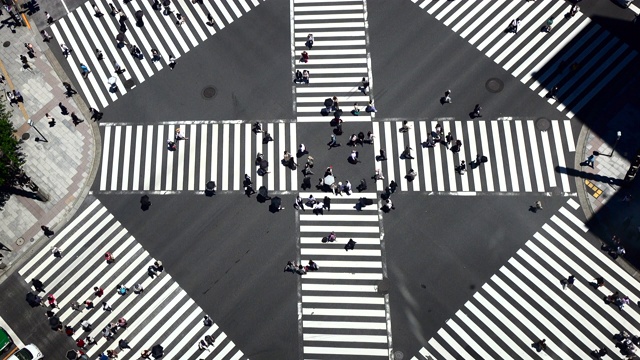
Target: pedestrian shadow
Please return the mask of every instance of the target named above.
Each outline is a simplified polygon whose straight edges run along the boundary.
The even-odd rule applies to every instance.
[[[608,184],[620,186],[624,184],[624,180],[611,177],[604,176],[597,174],[590,173],[575,169],[566,167],[556,166],[555,171],[562,174],[563,173],[569,176],[577,177],[589,180],[606,183]]]

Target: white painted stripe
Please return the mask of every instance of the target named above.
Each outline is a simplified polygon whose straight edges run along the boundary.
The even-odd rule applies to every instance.
[[[471,169],[470,168],[470,158],[465,158],[464,154],[468,152],[470,156],[472,156],[469,147],[469,151],[466,151],[469,145],[468,143],[463,145],[463,149],[460,151],[458,159],[460,161],[465,160],[467,165],[467,170]],[[469,184],[468,177],[469,177],[468,172],[459,177],[461,183],[462,191],[467,192],[469,191]],[[455,121],[455,132],[457,138],[464,138],[464,132],[461,121]],[[470,123],[473,124],[473,122]]]
[[[471,163],[475,161],[473,155],[482,154],[482,151],[477,147],[476,143],[475,126],[475,122],[469,121],[467,127],[467,144],[468,152],[470,157],[467,166],[471,167]],[[471,172],[473,175],[473,180],[474,186],[473,191],[481,192],[482,188],[481,171],[480,164],[475,164]]]
[[[363,28],[365,23],[361,22],[348,22],[326,23],[296,23],[294,26],[295,29],[324,29],[347,28]]]
[[[319,116],[298,116],[297,118],[297,122],[300,123],[328,123],[328,121],[327,117]],[[371,122],[371,118],[368,116],[356,116],[358,117],[349,118],[348,121],[349,123],[360,122]]]
[[[296,98],[296,103],[314,103],[320,106],[328,96],[302,96],[298,95]],[[359,102],[368,102],[369,98],[366,96],[353,94],[349,96],[350,101]],[[361,115],[357,117],[350,117],[348,121],[352,121],[363,115]],[[325,117],[324,118],[326,123],[330,120]],[[318,111],[322,108],[319,106]]]
[[[421,142],[420,146],[422,159],[422,172],[424,180],[424,191],[429,192],[433,191],[432,186],[431,172],[430,161],[430,148],[423,148]],[[425,141],[430,133],[427,129],[425,120],[418,122],[419,129],[418,133],[419,141]]]
[[[215,358],[212,359],[215,360],[220,360],[224,359],[227,355],[235,346],[235,344],[231,341],[222,349],[220,353],[217,354]]]
[[[468,8],[475,2],[465,2],[460,6],[458,7],[457,11],[448,18],[442,23],[446,26],[449,27],[453,21],[455,21],[458,17],[464,13],[468,13]],[[441,19],[442,17],[438,18],[438,17],[435,18]],[[438,15],[439,17],[442,13]]]
[[[520,155],[520,163],[518,167],[522,169],[522,171],[524,186],[526,192],[532,192],[532,185],[529,171],[529,167],[527,159],[527,155],[525,143],[526,139],[525,139],[523,130],[522,121],[519,120],[515,122],[516,138],[517,138],[516,142],[518,146],[518,151]],[[534,157],[538,154],[534,153],[533,155]]]
[[[252,150],[252,140],[253,133],[251,130],[252,125],[247,123],[244,129],[245,136],[244,145],[244,152],[245,156],[244,163],[244,173],[242,179],[244,183],[244,174],[248,175],[251,177],[253,173],[254,160],[253,156],[254,152]],[[254,135],[259,138],[258,134]]]
[[[224,170],[229,169],[229,147],[230,135],[229,124],[223,124],[222,127],[223,132],[222,135],[222,154],[221,158],[222,162],[222,169],[221,190],[225,191],[229,189],[229,174]]]
[[[436,173],[437,189],[439,191],[445,191],[444,176],[444,172],[443,170],[441,148],[443,147],[439,144],[433,147],[434,157],[434,161]],[[435,129],[436,125],[437,125],[437,121],[432,121],[432,125],[431,129]]]
[[[135,34],[139,43],[136,44],[142,49],[150,49],[151,47],[148,42],[144,33],[136,26],[129,26],[128,28],[131,34],[127,34],[130,36]],[[148,77],[150,77],[154,75],[153,69],[150,66],[148,61],[143,60],[139,61],[142,65],[145,70]],[[135,19],[134,15],[133,15],[128,7],[122,6],[121,8],[123,13],[130,19]],[[131,39],[132,37],[128,38]]]
[[[102,155],[102,161],[100,183],[100,190],[106,190],[108,174],[108,166],[110,162],[109,159],[110,154],[111,131],[111,127],[105,127],[105,132],[103,144]]]
[[[275,147],[274,142],[269,142],[267,145],[267,155],[266,153],[267,160],[270,165],[269,173],[268,173],[262,177],[266,180],[267,188],[270,190],[275,190],[274,183],[275,185],[275,174],[274,167],[280,167],[276,159],[279,159],[279,155],[274,153]],[[272,134],[274,134],[274,123],[267,123],[267,131]]]
[[[298,87],[297,92],[301,94],[304,93],[324,93],[322,94],[331,93],[349,93],[357,90],[357,86],[354,84],[353,86],[343,87],[338,86],[328,87]],[[327,120],[326,116],[324,120]]]
[[[231,24],[234,20],[229,13],[222,3],[221,0],[214,0],[214,1],[217,6],[217,7],[221,12],[227,21],[227,24]]]
[[[449,360],[456,360],[448,351],[433,338],[428,341],[428,344],[444,358],[444,359]]]
[[[236,6],[233,0],[226,0],[232,10],[238,19],[239,18],[242,16],[242,12],[240,12],[239,8]]]
[[[353,76],[355,77],[310,77],[310,84],[314,85],[319,84],[354,84],[358,83],[361,79],[361,77]],[[313,107],[297,107],[297,112],[310,112],[319,113],[319,107],[315,106]],[[298,86],[308,86],[310,85],[302,84]],[[312,76],[316,71],[309,75]]]
[[[529,332],[533,333],[535,338],[545,338],[546,331],[541,330],[530,321],[529,322],[528,317],[513,307],[510,301],[506,300],[487,283],[481,288],[486,291],[488,295],[492,297],[496,300],[514,317],[522,323],[522,327],[526,328]],[[547,339],[547,346],[552,347],[554,351],[559,357],[568,359],[573,357],[565,355],[562,349],[571,348],[575,351],[575,345],[566,338],[553,324],[544,326],[552,332],[562,341],[562,344],[555,344],[552,339]],[[546,319],[534,309],[536,308],[529,307],[526,309],[532,312],[534,318],[536,318],[541,322]],[[503,282],[498,279],[500,282],[499,286],[510,294],[519,298],[519,297],[513,290],[509,289]],[[484,305],[486,307],[490,305],[487,301]],[[532,341],[528,337],[527,342]],[[495,315],[502,314],[502,312],[499,312]],[[513,328],[516,329],[520,327],[516,326]],[[491,278],[497,278],[495,275]],[[505,285],[504,289],[501,284]],[[525,303],[523,299],[521,303]]]
[[[111,186],[110,190],[117,190],[118,184],[119,170],[120,147],[122,139],[122,126],[116,126],[114,134],[114,147],[112,152],[111,161],[112,165],[111,174],[112,178],[111,179]]]
[[[197,348],[197,343],[204,335],[206,328],[199,326],[195,326],[185,335],[181,335],[178,344],[172,347],[172,350],[168,354],[164,355],[165,358],[170,359],[178,358],[178,353],[184,352],[180,354],[180,358],[189,356],[189,352],[194,353]],[[222,337],[226,338],[226,334],[222,333],[215,341],[214,345],[215,347],[219,346],[218,339]],[[185,351],[183,349],[188,346],[189,350]]]
[[[232,170],[233,178],[233,190],[237,191],[240,190],[240,187],[244,178],[243,173],[242,175],[240,170],[241,158],[241,133],[242,124],[234,124],[234,131],[233,144],[234,148],[233,161],[233,172]]]
[[[542,141],[542,145],[543,153],[545,157],[545,164],[547,169],[547,173],[550,187],[554,187],[558,184],[556,184],[555,172],[553,164],[551,149],[548,132],[545,131],[540,134]]]
[[[491,356],[470,336],[452,319],[447,321],[447,325],[451,328],[456,335],[460,337],[463,342],[465,347],[467,346],[474,349],[474,351],[480,355],[482,359],[493,359],[493,357]],[[470,330],[479,330],[479,332],[474,332],[475,335],[486,341],[492,342],[490,338],[481,330],[477,326],[473,326]],[[464,321],[466,320],[470,322],[467,317],[461,310],[455,313],[457,317]],[[507,354],[500,354],[507,356],[500,358],[503,359],[509,358]],[[494,349],[498,348],[492,347]]]
[[[153,125],[148,125],[146,130],[147,134],[145,154],[145,168],[144,175],[143,186],[142,190],[150,190],[151,172],[151,165],[152,167],[151,161],[153,150],[152,152],[154,142],[153,139]],[[164,144],[164,139],[161,138],[159,146],[162,148],[164,148],[162,144]],[[160,126],[159,129],[163,129]]]
[[[571,122],[570,120],[565,120],[563,121],[564,125],[564,128],[566,136],[568,149],[569,152],[575,152],[575,144],[573,135],[572,131]]]
[[[144,1],[140,4],[147,10],[148,16],[153,22],[155,24],[155,28],[159,31],[160,38],[165,39],[171,39],[166,31],[165,26],[161,23],[159,19],[156,11],[151,8],[151,2],[146,2]],[[160,41],[157,40],[153,42],[157,49],[163,57],[161,62],[167,63],[169,54],[173,54],[176,58],[180,58],[180,52],[174,45],[172,41],[167,41],[166,43],[169,48],[169,52],[164,48],[164,44]],[[188,49],[183,52],[187,53]],[[89,2],[87,2],[87,6],[89,6]],[[149,51],[151,49],[146,49]]]
[[[314,32],[314,37],[317,39],[325,38],[348,37],[365,37],[365,30],[346,30],[344,31],[322,31]],[[308,32],[304,31],[299,32],[294,33],[295,38],[302,38],[306,39]]]
[[[307,280],[329,279],[332,280],[346,280],[350,281],[365,280],[382,280],[382,273],[362,273],[348,272],[331,272],[313,271],[309,272],[305,276]]]
[[[360,221],[367,222],[378,222],[379,218],[377,214],[373,215],[356,214],[352,215],[343,214],[337,215],[327,214],[320,216],[312,214],[300,214],[300,221],[314,221],[333,222],[350,221],[356,222]]]
[[[459,30],[458,25],[468,25],[466,29],[461,33],[459,34],[463,39],[472,34],[476,35],[468,42],[473,45],[481,35],[475,29],[479,26],[487,24],[486,18],[492,15],[496,9],[502,9],[503,12],[509,11],[510,8],[514,6],[513,2],[507,2],[500,0],[501,1],[483,2],[475,2],[477,4],[464,20],[457,25],[453,27],[455,33]],[[488,4],[491,5],[487,9],[483,9],[483,6]],[[499,14],[494,17],[500,20],[500,16]],[[480,12],[480,15],[477,15],[476,12]]]
[[[256,136],[255,137],[255,148],[256,154],[257,156],[257,152],[262,152],[262,137],[258,135]],[[253,179],[255,183],[255,189],[259,189],[263,184],[263,177],[261,176],[257,176],[257,172],[256,171],[256,174],[255,179]],[[258,171],[257,170],[257,166],[254,165],[254,168],[250,174],[254,174],[254,170]],[[265,124],[264,123],[262,129],[266,128]],[[295,142],[293,145],[295,149]],[[252,164],[253,164],[253,160],[252,159]]]
[[[185,17],[186,23],[181,27],[187,26],[183,30],[187,31],[187,30],[191,33],[189,25],[194,28],[200,38],[201,42],[207,39],[207,36],[202,29],[202,25],[206,28],[211,28],[200,22],[204,20],[203,14],[199,10],[197,15],[194,15],[191,9],[193,9],[184,2],[187,0],[180,0],[182,10],[181,14]],[[194,6],[194,9],[200,9],[200,6]]]
[[[123,164],[123,169],[121,179],[122,177],[122,183],[121,190],[128,190],[129,179],[130,159],[131,152],[131,148],[135,146],[135,144],[131,144],[132,130],[132,126],[126,126],[125,129],[124,149]]]
[[[188,315],[182,319],[166,334],[156,333],[156,335],[164,335],[166,336],[159,337],[155,336],[147,341],[140,349],[148,349],[155,344],[159,338],[162,338],[162,342],[166,344],[171,344],[179,335],[182,339],[184,337],[183,332],[188,327],[194,327],[194,323],[199,322],[203,315],[202,310],[196,306],[195,310],[191,310],[194,304],[193,300],[189,298],[187,302],[181,307],[191,312]],[[218,328],[218,326],[214,323],[211,327],[215,332]],[[138,353],[132,351],[131,354],[133,356]],[[150,341],[155,339],[155,341]]]
[[[300,232],[324,232],[328,233],[334,230],[340,238],[341,233],[379,233],[379,226],[347,226],[313,225],[300,225]]]
[[[504,129],[505,141],[505,145],[507,152],[508,163],[504,165],[509,168],[511,180],[512,192],[519,192],[520,190],[519,186],[518,173],[517,171],[519,166],[515,166],[518,162],[515,156],[510,123],[511,122],[505,121],[502,122]]]
[[[303,350],[305,354],[319,354],[338,355],[342,355],[369,356],[367,357],[377,356],[387,358],[389,357],[389,350],[387,349],[368,348],[352,347],[316,347],[304,346]]]
[[[156,156],[155,163],[156,161],[156,175],[154,180],[154,190],[160,190],[162,183],[162,156],[166,150],[167,154],[167,161],[170,157],[173,164],[173,159],[172,152],[164,149],[166,145],[164,138],[164,126],[158,126],[158,136],[155,138],[157,139]],[[148,129],[149,133],[153,133],[153,126],[149,125]],[[168,135],[171,136],[171,134]],[[170,175],[173,176],[173,174]]]
[[[314,296],[302,295],[302,303],[324,303],[347,304],[361,304],[384,305],[386,300],[382,297],[359,297],[337,296]]]
[[[321,3],[323,4],[330,3],[349,2],[353,2],[353,0],[294,0],[294,4],[317,3]]]
[[[583,222],[570,212],[564,207],[561,207],[559,211],[562,214],[571,222],[584,232],[590,231],[589,230],[589,229]]]
[[[383,167],[377,159],[380,153],[381,145],[381,131],[380,122],[374,122],[370,125],[372,126],[372,131],[374,135],[373,140],[373,146],[374,150],[373,159],[376,169],[380,168],[381,170]],[[376,189],[378,191],[382,191],[384,188],[384,181],[375,181]],[[362,208],[369,210],[373,209],[378,210],[376,205],[376,207],[368,207]]]
[[[493,3],[491,2],[481,2],[473,2],[474,5],[471,10],[465,9],[466,16],[465,16],[454,25],[451,29],[452,31],[457,33],[465,24],[470,26],[463,32],[459,34],[462,38],[465,38],[471,30],[483,22],[485,17],[491,12],[486,10],[482,11],[487,4]],[[482,15],[478,15],[479,12]]]
[[[199,171],[199,177],[196,188],[198,190],[205,190],[205,185],[208,180],[206,177],[206,172],[208,161],[207,144],[211,143],[208,138],[208,125],[203,125],[199,128],[201,129],[199,158],[200,160],[198,171]]]
[[[372,237],[368,238],[358,237],[354,237],[350,238],[353,239],[357,243],[363,245],[380,245],[381,241],[379,237]],[[300,243],[303,244],[319,244],[321,239],[318,237],[300,237]]]
[[[415,155],[415,159],[409,161],[408,169],[419,169],[418,162],[418,155],[419,149],[416,143],[416,135],[415,122],[412,122],[412,127],[411,125],[407,133],[409,140],[409,145]],[[418,176],[412,181],[413,191],[420,191],[420,186],[421,178],[426,175],[422,174],[428,172],[426,167],[424,171],[418,172]],[[406,164],[406,160],[404,163]],[[409,172],[407,171],[405,174]]]
[[[472,359],[473,357],[465,350],[463,346],[459,345],[444,329],[445,328],[440,328],[442,329],[438,330],[437,334],[441,336],[444,341],[460,355],[464,359]]]
[[[234,356],[229,359],[231,360],[240,360],[244,355],[242,351],[238,350],[238,351]],[[253,0],[251,1],[257,2],[257,0]]]
[[[498,14],[494,15],[492,10],[491,12],[487,11],[486,13],[490,14],[493,22],[498,20],[502,21],[506,14],[512,14],[512,10],[517,4],[519,13],[525,14],[531,4],[528,2],[523,3],[519,2],[507,1],[507,6],[502,6],[503,4],[498,2],[494,2],[495,5],[491,7],[496,7],[502,9]],[[481,51],[498,36],[504,36],[503,32],[494,30],[495,26],[485,26],[486,22],[483,22],[481,27],[475,31],[475,35],[469,40],[469,44],[475,44],[480,39],[489,31],[493,31],[495,32],[492,36],[488,36],[477,48]],[[502,27],[504,28],[507,24],[503,23]],[[523,21],[526,21],[526,18],[522,18]]]
[[[278,133],[279,153],[283,153],[286,148],[286,127],[285,123],[278,123]],[[283,191],[286,190],[286,180],[287,180],[286,176],[289,169],[283,166],[277,166],[280,172],[279,181],[279,190]]]
[[[218,124],[213,124],[212,126],[211,145],[212,143],[211,150],[211,162],[210,167],[211,165],[211,171],[210,180],[215,181],[216,187],[220,187],[220,180],[217,175],[218,175],[218,171],[217,167],[219,158],[218,149],[220,145],[219,144]]]
[[[328,197],[337,201],[343,201],[349,204],[355,204],[359,199],[363,197],[368,198],[377,198],[378,194],[374,192],[364,192],[360,193],[356,192],[351,195],[347,195],[343,191],[343,195],[336,195],[331,192],[327,193],[317,192],[304,192],[304,191],[297,194],[303,199],[307,198],[311,195],[318,196],[316,199]],[[332,207],[335,205],[332,203]],[[322,195],[320,198],[319,194]]]
[[[198,27],[197,29],[203,41],[208,37],[201,30],[202,27],[207,30],[210,35],[215,34],[215,30],[213,26],[207,25],[207,17],[204,10],[202,6],[194,6],[193,10],[194,9],[197,16],[191,15],[193,19],[199,20],[192,23],[195,28],[197,22]],[[247,4],[243,0],[243,5]],[[201,5],[205,5],[203,1]],[[215,23],[215,18],[214,21]]]
[[[494,191],[493,177],[492,170],[492,164],[493,160],[488,156],[490,155],[489,142],[487,134],[486,121],[478,122],[478,126],[480,133],[480,140],[482,148],[482,155],[487,156],[488,162],[481,166],[483,171],[484,171],[487,191],[492,192]],[[479,166],[478,171],[481,170]]]
[[[491,121],[492,134],[493,138],[494,150],[495,148],[494,154],[496,159],[495,162],[498,175],[499,184],[499,188],[501,192],[507,191],[506,180],[504,168],[505,164],[502,158],[502,151],[500,143],[501,143],[499,126],[497,121]]]
[[[445,134],[449,132],[450,129],[454,139],[451,143],[448,149],[444,150],[445,154],[446,164],[445,162],[444,167],[449,178],[449,191],[457,191],[457,174],[455,169],[458,165],[454,160],[454,155],[450,148],[455,145],[455,140],[460,138],[459,134],[455,134],[453,127],[454,126],[450,126],[449,121],[443,121],[442,124],[443,129],[445,129]]]
[[[362,13],[333,13],[329,15],[325,14],[296,15],[294,15],[294,21],[305,21],[322,20],[326,20],[329,16],[331,20],[354,19],[358,20],[364,18],[364,14]],[[299,26],[295,28],[300,28]]]
[[[305,248],[301,249],[301,256],[332,256],[355,257],[364,256],[381,257],[381,249],[359,249],[356,244],[356,249],[351,251],[345,251],[343,247],[337,248]]]
[[[562,142],[561,134],[558,121],[554,119],[552,122],[553,136],[556,148],[557,159],[558,163],[558,167],[562,169],[566,169],[566,164],[564,156],[564,152]],[[560,175],[563,189],[564,192],[570,192],[571,190],[568,176],[566,171],[560,171]]]
[[[304,282],[301,285],[301,290],[304,291],[341,292],[364,292],[377,293],[377,286],[373,285],[353,285],[331,284],[312,284]]]
[[[447,6],[434,17],[438,20],[440,20],[451,11],[455,7],[452,5],[448,6]]]
[[[303,341],[319,341],[342,342],[347,342],[370,343],[387,343],[387,335],[359,335],[337,334],[315,334],[303,333]]]
[[[141,165],[141,159],[142,143],[144,127],[141,124],[136,127],[136,134],[135,149],[134,162],[132,170],[132,175],[133,179],[132,186],[132,190],[136,191],[139,190],[139,185],[141,174],[140,175]]]
[[[529,138],[529,147],[531,150],[535,176],[536,180],[537,190],[539,192],[544,192],[545,188],[544,183],[543,173],[540,160],[540,155],[538,148],[536,136],[536,132],[534,126],[534,120],[527,120],[527,130]]]
[[[533,358],[523,351],[516,345],[511,336],[509,336],[504,332],[494,323],[479,309],[469,300],[465,305],[466,308],[483,323],[485,327],[492,331],[497,336],[495,337],[504,343],[515,353],[524,359],[530,360]],[[503,346],[498,345],[490,338],[484,342],[491,342],[493,351],[499,351],[496,349],[503,349]],[[504,351],[499,354],[503,356],[509,356]],[[475,326],[466,321],[464,322],[470,327]],[[519,329],[509,328],[514,331],[518,331]],[[478,327],[477,331],[481,331]]]
[[[295,123],[291,123],[289,125],[289,129],[290,133],[289,135],[291,147],[291,149],[294,149],[296,145],[297,141],[297,124]],[[290,172],[291,191],[297,191],[298,185],[298,172],[294,171]]]
[[[178,158],[177,171],[177,177],[175,190],[181,191],[184,187],[184,175],[186,171],[185,166],[185,157],[187,150],[187,142],[192,142],[189,140],[182,140],[178,142],[176,138],[176,143],[179,147],[177,152]],[[186,129],[181,127],[181,133],[186,135]],[[171,187],[166,187],[169,189]]]
[[[363,4],[357,4],[355,5],[333,5],[325,6],[321,5],[305,6],[294,6],[294,12],[329,12],[331,13],[347,11],[363,11]],[[328,15],[334,18],[333,14]]]
[[[387,311],[383,310],[363,309],[353,309],[345,308],[347,309],[331,308],[317,308],[303,307],[302,312],[303,315],[324,316],[338,316],[361,317],[385,317]]]
[[[174,166],[176,154],[177,151],[181,151],[179,148],[175,151],[164,150],[162,146],[164,139],[162,136],[159,136],[159,147],[160,147],[157,157],[156,162],[161,165],[163,161],[162,162],[163,155],[166,156],[166,162],[165,179],[166,183],[164,187],[166,189],[173,189],[173,184]],[[167,137],[175,139],[172,133],[173,130],[170,126],[167,130]],[[160,126],[158,129],[161,134],[164,130],[165,126]],[[158,187],[161,187],[160,178],[158,174]],[[176,140],[176,146],[179,147],[180,145]]]
[[[408,182],[406,178],[403,174],[407,174],[408,173],[406,165],[407,160],[400,157],[405,148],[404,134],[399,131],[401,127],[401,121],[393,121],[392,124],[394,125],[392,130],[397,140],[395,148],[397,150],[387,154],[388,157],[391,153],[394,162],[397,161],[398,163],[398,168],[399,184],[400,190],[406,191],[409,190],[408,186]],[[396,179],[390,175],[386,178],[385,183],[388,183],[392,180]],[[420,176],[418,173],[418,177]]]
[[[383,267],[381,261],[357,261],[351,260],[347,261],[331,260],[322,260],[319,264],[320,269],[329,268],[338,268],[357,269],[364,268],[379,269]],[[301,259],[300,263],[304,264],[309,262],[306,257],[305,259]]]
[[[350,329],[373,330],[386,330],[386,324],[381,322],[364,322],[342,321],[315,321],[303,320],[302,322],[303,328],[315,328],[338,329]]]
[[[208,12],[212,16],[214,20],[214,24],[218,26],[220,30],[224,29],[225,25],[224,23],[211,3],[212,2],[203,2]],[[211,26],[209,26],[213,29],[215,27]],[[215,29],[214,32],[215,34]]]
[[[243,8],[245,12],[246,13],[250,11],[251,9],[251,8],[245,0],[238,0]]]
[[[574,200],[572,198],[568,198],[570,199],[566,202],[575,210],[577,210],[578,209],[580,205]]]
[[[356,40],[326,40],[318,42],[314,42],[313,48],[320,47],[318,48],[329,47],[366,47],[366,39],[358,39]],[[294,46],[298,49],[304,49],[305,47],[306,39],[300,41],[295,41]],[[344,71],[344,73],[348,73],[351,71]],[[313,72],[317,74],[319,72],[315,71]],[[343,70],[341,69],[333,69],[336,70]],[[364,72],[366,73],[366,68]]]
[[[331,203],[331,211],[338,210],[347,210],[351,211],[351,210],[355,211],[355,205],[357,201],[355,199],[348,203]],[[361,211],[378,211],[378,208],[374,206],[366,206],[361,208]],[[307,206],[306,210],[310,209]]]
[[[357,74],[360,76],[366,76],[367,72],[367,67],[346,67],[334,68],[318,67],[314,67],[312,75],[325,74],[337,74],[341,75],[350,74]],[[314,84],[317,82],[315,77],[312,79]],[[323,99],[317,102],[322,105]],[[356,82],[360,82],[361,78],[357,78]],[[362,98],[366,98],[364,95]]]
[[[197,153],[196,149],[197,141],[199,137],[197,133],[197,125],[192,124],[188,127],[190,128],[189,133],[189,158],[188,163],[187,184],[187,190],[192,192],[195,188],[195,177],[196,173],[195,164]]]
[[[440,1],[435,1],[434,3],[433,1],[433,6],[426,10],[428,14],[432,14],[445,2]],[[426,6],[426,2],[421,5],[421,7]]]

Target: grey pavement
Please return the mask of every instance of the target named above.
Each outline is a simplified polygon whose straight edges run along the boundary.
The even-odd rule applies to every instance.
[[[49,199],[45,202],[25,197],[13,195],[4,206],[0,220],[0,239],[11,251],[2,251],[4,256],[0,265],[0,274],[3,278],[24,254],[28,254],[33,246],[45,246],[47,240],[39,227],[45,224],[55,231],[63,226],[74,213],[88,192],[96,166],[95,159],[99,148],[96,143],[97,125],[89,121],[87,107],[83,105],[78,95],[72,98],[66,98],[62,82],[67,81],[46,44],[41,41],[40,31],[31,24],[33,28],[19,27],[13,33],[6,28],[1,33],[4,48],[0,55],[0,67],[7,80],[4,91],[18,89],[24,97],[24,103],[13,107],[12,120],[17,131],[17,136],[23,139],[21,147],[26,159],[25,171]],[[35,49],[35,58],[29,60],[33,71],[23,70],[19,55],[26,55],[25,43],[32,43]],[[86,122],[74,127],[69,116],[62,116],[58,105],[62,101],[70,113],[74,111]],[[50,128],[45,113],[54,117],[56,125]],[[27,119],[32,120],[42,135],[28,125]],[[49,142],[35,141],[36,137],[43,137]]]

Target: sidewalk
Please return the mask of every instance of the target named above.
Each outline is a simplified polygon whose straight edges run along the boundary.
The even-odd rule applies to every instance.
[[[623,180],[630,166],[631,161],[640,147],[640,126],[637,121],[640,117],[640,94],[637,90],[640,86],[640,75],[620,92],[628,95],[618,101],[613,101],[604,112],[610,114],[597,132],[591,129],[583,129],[578,144],[575,168],[585,173],[579,180],[578,193],[588,219],[588,227],[605,242],[609,243],[613,235],[619,236],[627,253],[619,262],[630,274],[635,275],[640,267],[640,219],[640,180],[636,179],[629,184],[623,184]],[[598,152],[593,167],[579,165],[590,155]],[[616,145],[617,131],[622,133]]]
[[[46,225],[56,232],[72,217],[86,196],[95,176],[99,151],[99,137],[98,126],[90,120],[88,109],[78,94],[68,99],[64,93],[62,81],[69,81],[49,49],[47,43],[43,43],[38,29],[32,24],[32,28],[18,27],[13,34],[7,27],[0,29],[0,41],[3,47],[0,53],[0,70],[7,79],[3,93],[17,88],[24,96],[24,105],[13,106],[12,120],[18,136],[23,138],[22,149],[26,157],[25,172],[50,199],[46,202],[13,195],[0,214],[0,240],[10,251],[0,250],[4,257],[0,263],[0,280],[9,274],[13,266],[33,247],[45,246],[47,240],[39,226]],[[24,43],[33,43],[36,58],[29,59],[33,71],[23,70],[19,55],[27,55]],[[64,103],[70,113],[74,111],[84,122],[75,127],[68,116],[61,115],[58,102]],[[47,112],[57,120],[55,127],[50,127],[46,118]],[[41,135],[27,124],[28,119],[32,119]],[[48,142],[36,142],[35,137],[46,138]],[[11,109],[3,94],[2,101]]]

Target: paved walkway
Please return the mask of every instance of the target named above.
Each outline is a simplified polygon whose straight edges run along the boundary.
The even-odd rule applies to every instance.
[[[2,210],[0,221],[0,237],[2,244],[12,251],[0,251],[4,257],[0,263],[0,279],[15,266],[22,256],[34,246],[47,242],[39,226],[46,225],[56,231],[64,225],[76,211],[87,194],[95,174],[96,148],[97,126],[90,121],[88,110],[77,94],[72,98],[66,98],[62,82],[68,80],[50,52],[47,44],[42,42],[37,28],[17,27],[14,34],[5,26],[0,31],[2,46],[0,53],[0,70],[7,79],[3,92],[16,89],[24,96],[24,105],[13,106],[12,120],[19,136],[25,139],[21,146],[26,158],[25,171],[44,193],[48,195],[49,200],[44,202],[24,197],[13,195]],[[33,43],[36,57],[29,59],[33,71],[23,70],[19,55],[26,55],[25,43]],[[58,102],[64,103],[70,113],[74,111],[85,122],[75,127],[68,116],[61,115]],[[56,125],[50,128],[45,113],[52,115],[56,121]],[[32,119],[41,135],[27,124],[28,119]],[[35,137],[46,137],[47,142],[36,142]]]

